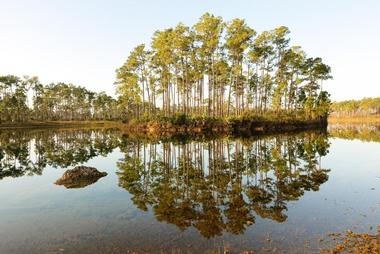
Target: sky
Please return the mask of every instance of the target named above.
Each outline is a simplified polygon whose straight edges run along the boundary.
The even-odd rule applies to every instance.
[[[325,63],[331,66],[334,79],[325,83],[323,87],[331,93],[333,100],[358,99],[365,97],[380,97],[380,85],[378,76],[380,64],[380,0],[320,0],[316,1],[294,0],[230,0],[135,0],[9,0],[0,0],[0,75],[11,74],[21,76],[26,75],[39,77],[41,82],[45,84],[61,81],[83,86],[94,91],[104,91],[114,96],[115,70],[123,64],[131,50],[137,45],[143,43],[148,44],[154,31],[174,26],[180,22],[190,26],[197,22],[200,16],[206,12],[222,17],[225,21],[234,18],[242,18],[258,32],[269,30],[281,25],[287,26],[291,32],[290,36],[292,45],[300,45],[310,57],[321,57]]]

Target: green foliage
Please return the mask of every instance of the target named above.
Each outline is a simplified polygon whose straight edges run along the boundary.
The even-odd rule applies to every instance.
[[[27,105],[27,95],[29,80],[27,79],[22,80],[18,77],[11,75],[6,76],[0,76],[0,113],[1,111],[0,119],[0,123],[4,121],[7,122],[25,122],[28,118],[29,109]]]
[[[331,108],[333,116],[361,116],[380,115],[380,97],[376,97],[378,98],[364,98],[360,100],[349,100],[338,102],[336,102],[332,103],[332,108]]]
[[[299,46],[290,46],[289,29],[283,26],[258,34],[242,19],[233,19],[226,23],[220,18],[206,12],[192,28],[180,23],[176,27],[154,32],[149,49],[142,45],[138,46],[132,51],[124,64],[117,71],[117,90],[124,103],[123,105],[129,115],[136,118],[140,118],[147,114],[151,119],[157,115],[171,116],[176,119],[179,114],[224,118],[228,116],[240,116],[249,110],[257,115],[264,115],[268,112],[274,112],[280,116],[282,112],[302,114],[310,118],[326,117],[329,111],[328,94],[322,90],[322,81],[332,78],[330,67],[322,62],[321,58],[307,57]]]
[[[40,83],[37,77],[27,77],[21,78],[9,75],[10,76],[0,76],[0,122],[14,123],[19,122],[25,122],[31,120],[38,120],[42,121],[49,120],[112,120],[121,118],[119,106],[117,101],[103,92],[99,93],[95,93],[81,87],[63,83],[50,84],[45,86]],[[30,100],[33,105],[28,105]]]

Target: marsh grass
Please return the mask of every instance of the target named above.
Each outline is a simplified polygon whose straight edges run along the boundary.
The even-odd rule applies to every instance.
[[[379,123],[380,125],[380,115],[375,115],[371,116],[340,116],[342,117],[335,116],[331,116],[328,118],[328,122],[331,123],[369,123],[373,124],[374,123]]]

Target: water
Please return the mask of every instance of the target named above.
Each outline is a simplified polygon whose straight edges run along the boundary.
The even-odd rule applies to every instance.
[[[0,130],[0,253],[129,253],[133,251],[154,253],[165,252],[201,253],[207,251],[221,252],[226,247],[234,253],[245,250],[253,250],[263,254],[274,250],[280,253],[316,251],[321,247],[321,240],[330,232],[340,232],[348,230],[376,234],[380,216],[380,128],[375,126],[331,126],[329,133],[315,132],[246,138],[225,137],[208,140],[204,139],[194,140],[179,138],[160,140],[135,138],[115,129],[86,129]],[[76,165],[92,166],[109,174],[94,183],[81,188],[70,189],[53,184],[65,171]]]

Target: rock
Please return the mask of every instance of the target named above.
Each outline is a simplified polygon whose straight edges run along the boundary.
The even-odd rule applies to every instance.
[[[66,187],[67,188],[82,188],[87,186],[96,182],[101,178],[107,175],[107,173],[98,171],[96,168],[83,166],[78,166],[70,170],[68,170],[54,183],[57,185],[62,185]]]

